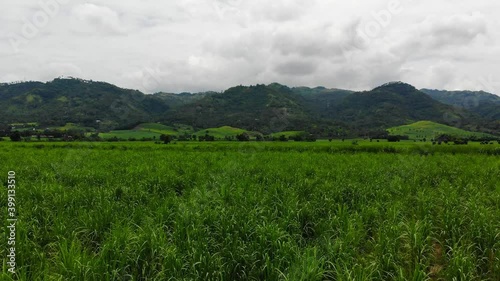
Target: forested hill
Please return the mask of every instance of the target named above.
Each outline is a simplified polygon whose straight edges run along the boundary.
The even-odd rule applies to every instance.
[[[56,79],[49,83],[30,82],[15,84],[4,84],[0,86],[0,123],[12,123],[35,122],[45,125],[63,125],[67,123],[73,123],[88,127],[96,126],[96,120],[101,120],[105,126],[117,127],[136,122],[153,121],[158,115],[170,109],[168,104],[158,97],[144,94],[135,90],[123,89],[111,84],[77,79]]]
[[[438,90],[422,89],[421,91],[427,94],[433,98],[443,103],[466,109],[476,113],[485,118],[492,120],[500,120],[500,96],[482,91],[450,91]]]
[[[332,118],[360,126],[365,126],[365,124],[377,128],[386,128],[394,126],[398,124],[409,124],[413,121],[426,120],[474,130],[486,128],[482,127],[484,120],[478,116],[464,109],[444,104],[434,99],[410,85],[403,83],[397,82],[385,84],[370,91],[354,93],[346,97],[338,107],[338,110],[332,112]]]
[[[401,82],[389,83],[369,91],[359,92],[337,89],[299,87],[293,88],[278,84],[233,87],[223,92],[187,93],[178,94],[164,93],[146,95],[136,90],[123,89],[109,83],[75,79],[56,79],[48,83],[34,82],[26,82],[11,84],[0,84],[0,124],[4,127],[14,123],[36,122],[44,126],[54,126],[74,123],[86,127],[96,127],[98,122],[101,128],[111,129],[132,127],[141,122],[161,122],[167,124],[186,124],[200,129],[217,127],[226,125],[264,133],[268,133],[291,130],[313,130],[320,133],[349,130],[359,132],[371,130],[381,130],[422,120],[428,120],[474,131],[483,131],[493,133],[500,133],[500,120],[493,102],[479,102],[474,108],[459,106],[430,90],[419,91],[412,86]]]

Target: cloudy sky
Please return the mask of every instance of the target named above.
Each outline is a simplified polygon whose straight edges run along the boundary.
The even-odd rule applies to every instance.
[[[292,86],[321,86],[359,90],[369,89],[389,81],[404,81],[421,88],[484,90],[500,94],[500,49],[498,45],[500,38],[500,2],[491,0],[418,0],[307,0],[179,0],[171,1],[149,0],[3,0],[0,22],[0,82],[26,80],[49,81],[58,76],[69,76],[109,82],[122,87],[138,89],[148,93],[160,91],[170,92],[220,90],[236,85],[266,84],[276,82]]]

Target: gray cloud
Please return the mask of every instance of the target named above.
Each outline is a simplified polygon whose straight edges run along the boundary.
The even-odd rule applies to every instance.
[[[64,75],[111,82],[123,87],[134,88],[150,93],[157,91],[179,92],[186,91],[221,90],[234,85],[279,82],[294,86],[319,86],[358,89],[369,89],[391,80],[404,80],[418,87],[483,89],[499,93],[496,70],[500,56],[497,41],[500,37],[500,22],[496,19],[500,9],[500,3],[459,0],[434,1],[378,0],[366,2],[333,0],[329,1],[267,0],[193,0],[171,1],[137,0],[27,0],[23,1],[7,1],[1,5],[5,11],[0,20],[0,73],[0,79],[6,82],[17,80],[49,80],[57,76]],[[58,3],[57,9],[47,12],[44,5]],[[44,12],[48,19],[42,22]],[[28,36],[23,32],[32,29]]]
[[[277,65],[275,69],[278,74],[287,75],[308,75],[313,74],[316,70],[318,66],[316,62],[312,61],[295,60],[291,60],[291,61],[284,62]]]
[[[125,34],[126,30],[123,23],[121,22],[120,17],[117,12],[105,6],[102,6],[90,3],[85,3],[77,6],[73,9],[72,16],[78,21],[83,23],[77,26],[83,29],[77,30],[92,33],[104,32],[106,34]]]
[[[462,45],[471,43],[476,37],[486,34],[486,19],[480,14],[475,14],[471,15],[454,15],[448,18],[430,24],[423,37],[428,37],[430,41],[430,46],[437,47],[451,45]]]

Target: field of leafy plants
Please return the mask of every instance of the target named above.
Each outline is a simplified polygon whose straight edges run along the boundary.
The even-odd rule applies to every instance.
[[[300,143],[180,143],[165,145],[142,143],[18,143],[2,142],[0,146],[0,176],[3,188],[0,194],[2,222],[6,226],[7,178],[8,171],[16,172],[17,244],[16,275],[7,272],[7,227],[1,229],[2,280],[500,280],[500,145],[439,146],[417,143]]]

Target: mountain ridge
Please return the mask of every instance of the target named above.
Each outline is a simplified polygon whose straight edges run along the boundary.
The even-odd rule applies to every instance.
[[[401,82],[390,82],[366,91],[357,91],[320,87],[290,87],[277,83],[272,83],[268,85],[236,86],[220,92],[183,93],[177,94],[160,92],[152,94],[145,94],[137,90],[125,89],[106,82],[69,78],[59,78],[46,83],[33,81],[0,85],[0,125],[23,122],[38,122],[44,125],[63,125],[67,123],[74,123],[103,130],[132,127],[139,123],[150,122],[161,122],[167,124],[186,124],[200,129],[227,126],[242,128],[251,131],[259,131],[267,134],[282,131],[309,131],[319,135],[358,133],[384,130],[388,128],[421,120],[428,120],[471,130],[497,134],[500,130],[500,116],[496,116],[496,107],[489,111],[489,103],[478,103],[477,108],[469,108],[458,106],[448,99],[438,96],[435,91],[425,89],[421,91],[409,84]]]

